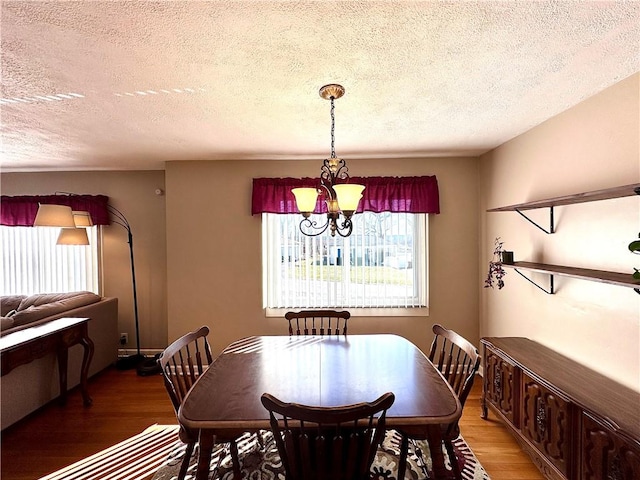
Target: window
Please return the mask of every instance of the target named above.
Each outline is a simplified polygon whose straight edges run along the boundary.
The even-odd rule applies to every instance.
[[[84,290],[99,293],[98,272],[99,246],[96,226],[87,229],[90,245],[86,246],[56,245],[59,228],[39,228],[2,225],[0,229],[2,283],[0,287],[0,294],[5,295],[45,293],[60,293]]]
[[[354,315],[428,315],[428,244],[428,214],[440,214],[438,182],[435,176],[411,177],[351,177],[351,181],[365,186],[358,212],[352,219],[354,230],[348,238],[332,237],[327,233],[314,237],[307,237],[298,230],[301,219],[291,188],[317,186],[317,178],[253,178],[252,215],[261,214],[263,221],[263,280],[264,304],[268,315],[283,315],[283,310],[307,308],[348,308]],[[311,217],[323,225],[326,220],[326,206],[319,195],[315,210],[318,214]]]
[[[353,217],[354,231],[348,238],[325,234],[315,237],[304,236],[299,229],[300,215],[263,214],[264,299],[266,308],[276,314],[281,313],[271,309],[334,308],[367,309],[367,314],[374,314],[369,309],[386,309],[380,314],[391,314],[390,309],[420,309],[418,314],[424,314],[427,306],[427,214],[364,212]],[[326,219],[325,215],[317,214],[317,221],[322,224]]]

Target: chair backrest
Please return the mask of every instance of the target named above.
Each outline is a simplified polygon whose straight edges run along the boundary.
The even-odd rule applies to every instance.
[[[165,349],[157,360],[161,368],[165,386],[173,404],[176,414],[184,398],[198,378],[213,361],[211,350],[207,338],[209,327],[204,326],[196,331],[188,333],[176,340]]]
[[[387,392],[374,401],[336,407],[316,407],[284,402],[267,393],[262,394],[261,401],[270,414],[270,422],[276,443],[288,480],[359,480],[370,479],[369,471],[378,447],[384,438],[386,413],[395,400],[394,393]]]
[[[429,358],[442,374],[456,393],[461,404],[463,407],[480,365],[480,356],[476,347],[466,339],[455,332],[447,329],[436,323],[432,328],[435,336],[430,349]]]
[[[297,312],[286,312],[285,317],[289,323],[289,335],[347,335],[347,323],[351,313],[347,311],[323,310],[304,310]]]

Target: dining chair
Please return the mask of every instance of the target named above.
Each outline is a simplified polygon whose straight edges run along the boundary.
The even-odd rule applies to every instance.
[[[162,352],[157,361],[160,366],[166,388],[174,408],[177,417],[178,411],[187,394],[200,375],[206,370],[213,360],[210,345],[207,338],[209,327],[203,326],[197,330],[186,334],[174,341]],[[178,480],[183,480],[186,475],[192,453],[198,440],[198,432],[190,429],[180,423],[179,436],[180,440],[187,445],[178,476]],[[231,447],[232,461],[238,466],[237,449]]]
[[[351,313],[347,311],[323,310],[303,310],[298,312],[291,311],[286,313],[285,316],[289,323],[289,336],[298,335],[347,335],[347,323]]]
[[[261,397],[262,405],[269,411],[272,430],[287,480],[362,480],[371,478],[369,472],[377,450],[384,437],[385,431],[386,413],[396,399],[392,392],[387,392],[374,401],[335,407],[318,407],[284,402],[265,392]]]
[[[479,369],[481,359],[478,349],[469,341],[454,331],[445,328],[438,324],[434,324],[432,328],[434,335],[428,358],[444,377],[455,392],[462,407],[463,408]],[[452,442],[460,435],[459,423],[457,422],[443,426],[442,431],[442,438],[457,479],[461,477]]]

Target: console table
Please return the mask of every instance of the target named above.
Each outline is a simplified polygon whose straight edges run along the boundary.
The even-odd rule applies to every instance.
[[[546,478],[556,480],[635,480],[640,478],[640,394],[536,342],[520,337],[487,337],[480,340],[483,346],[483,376],[482,415],[485,419],[489,409],[506,425]]]
[[[65,405],[67,396],[67,380],[68,348],[74,345],[81,344],[84,350],[80,381],[84,406],[91,406],[92,400],[88,393],[87,383],[88,371],[94,350],[94,345],[88,334],[88,318],[61,318],[43,324],[31,327],[0,337],[0,356],[1,360],[0,375],[6,375],[14,368],[27,363],[51,353],[56,353],[58,361],[60,389],[60,402]]]

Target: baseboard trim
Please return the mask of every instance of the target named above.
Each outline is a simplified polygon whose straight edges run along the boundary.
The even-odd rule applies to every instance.
[[[134,349],[118,349],[118,358],[125,357],[136,354],[138,350]],[[140,352],[142,355],[149,356],[153,356],[161,353],[164,351],[161,349],[154,349],[141,349]]]

